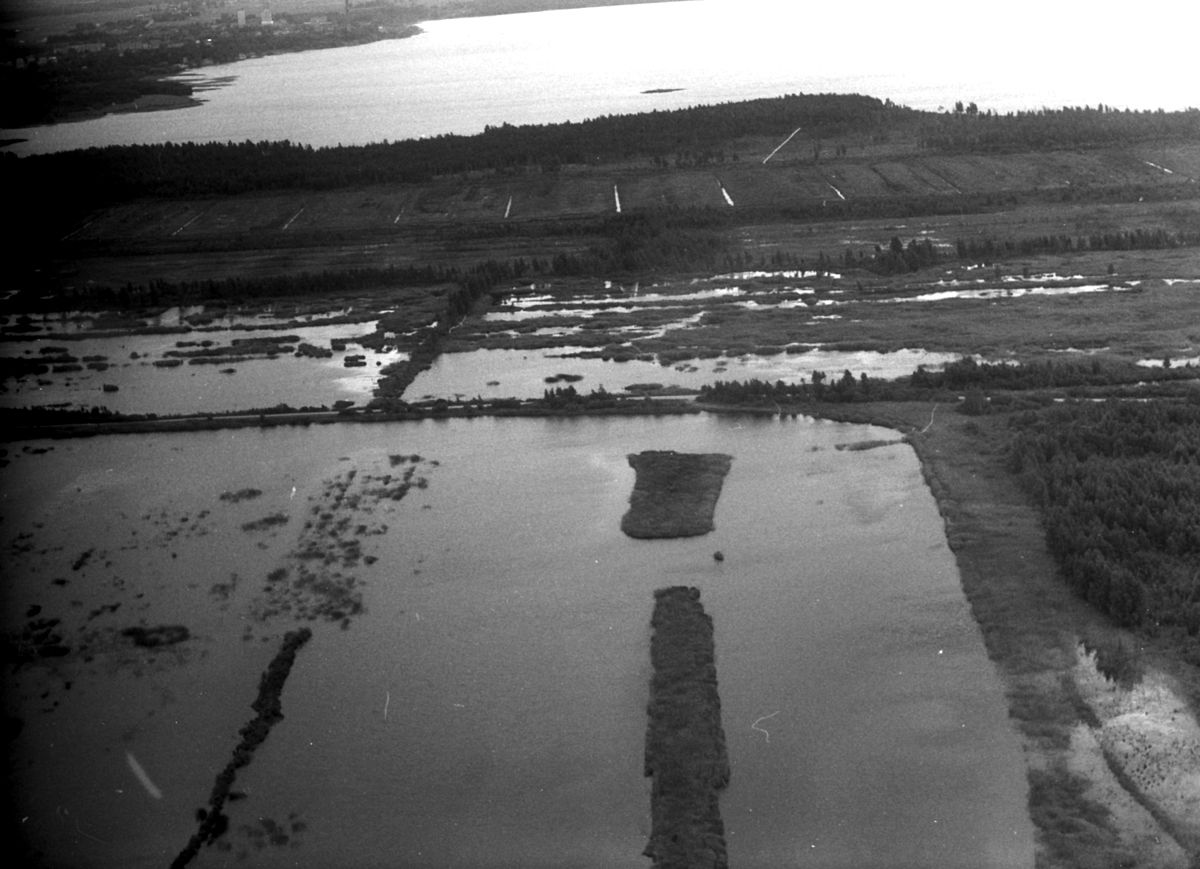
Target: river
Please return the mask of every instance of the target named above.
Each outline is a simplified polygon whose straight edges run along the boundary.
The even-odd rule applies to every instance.
[[[1033,865],[1023,760],[998,681],[967,608],[934,503],[908,446],[841,452],[837,444],[893,436],[886,430],[809,420],[701,415],[683,418],[470,420],[99,438],[12,446],[0,475],[7,585],[3,627],[11,638],[48,617],[69,653],[32,662],[11,675],[8,699],[23,721],[13,771],[26,833],[58,866],[162,867],[183,848],[250,711],[259,676],[301,609],[333,588],[339,607],[360,593],[364,612],[316,622],[282,695],[284,717],[235,781],[229,833],[196,866],[519,866],[644,867],[650,803],[642,766],[652,591],[667,584],[696,585],[715,624],[717,667],[733,780],[721,800],[732,867],[1013,867]],[[727,452],[734,457],[710,535],[686,540],[634,541],[618,530],[634,480],[627,453],[661,448]],[[192,638],[163,650],[139,649],[120,635],[130,625],[183,624]],[[414,484],[400,501],[387,494],[408,469]],[[288,585],[308,569],[316,579],[306,590]],[[134,760],[161,797],[135,775]]]
[[[93,120],[2,132],[2,138],[26,139],[9,150],[26,154],[114,144],[283,140],[328,146],[482,131],[486,125],[546,123],[805,92],[863,93],[929,111],[948,108],[960,100],[1001,112],[1098,103],[1133,109],[1180,109],[1200,103],[1189,62],[1199,12],[1174,5],[1157,16],[1154,2],[1121,19],[1119,35],[1109,17],[1020,0],[981,21],[951,0],[933,0],[914,11],[876,0],[856,5],[853,17],[836,4],[797,4],[787,0],[686,0],[682,2],[592,8],[424,22],[420,36],[353,47],[266,57],[196,70],[207,79],[233,78],[232,85],[202,92],[203,106],[180,110],[108,116]],[[1137,63],[1136,52],[1153,49],[1154,64]]]

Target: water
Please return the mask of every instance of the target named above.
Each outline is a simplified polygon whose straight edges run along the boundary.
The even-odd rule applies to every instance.
[[[61,405],[89,407],[101,406],[115,412],[135,414],[181,414],[258,409],[285,403],[294,407],[330,405],[338,401],[366,402],[372,395],[382,366],[407,359],[407,353],[390,349],[382,353],[353,344],[354,339],[373,333],[374,322],[264,329],[218,329],[170,334],[131,334],[64,341],[46,338],[7,342],[5,356],[37,359],[43,346],[63,347],[75,358],[102,357],[111,366],[105,369],[6,378],[0,391],[0,407],[16,408]],[[298,357],[288,353],[273,359],[261,358],[215,364],[190,365],[185,358],[179,367],[158,367],[154,363],[170,359],[167,353],[196,351],[203,340],[227,347],[235,341],[285,336],[298,336],[289,346],[307,343],[329,350],[332,340],[350,341],[345,350],[334,351],[331,358]],[[347,355],[364,355],[367,366],[347,368],[343,364]],[[104,392],[105,383],[119,387],[117,392]],[[192,346],[178,347],[179,342],[190,342]]]
[[[181,849],[249,711],[257,680],[292,618],[264,613],[271,569],[295,566],[314,509],[361,525],[364,560],[328,574],[352,574],[367,608],[345,628],[320,622],[283,692],[284,718],[236,781],[227,851],[206,848],[196,866],[519,866],[644,867],[649,800],[642,764],[652,590],[671,583],[696,584],[715,623],[718,676],[734,779],[721,799],[732,865],[1015,867],[1033,863],[1021,753],[997,681],[962,596],[936,508],[907,446],[838,452],[838,443],[887,437],[885,430],[820,422],[705,416],[681,418],[428,421],[406,424],[100,438],[14,447],[0,476],[6,570],[4,630],[18,632],[38,605],[75,651],[17,670],[5,695],[24,720],[14,767],[26,833],[59,864],[85,868],[163,866]],[[634,479],[626,453],[659,448],[729,452],[734,458],[710,535],[685,541],[633,541],[618,530]],[[120,642],[121,627],[185,623],[194,638],[170,650],[149,653]],[[429,483],[398,502],[372,499],[368,478],[397,472],[397,453]],[[130,771],[128,751],[163,793],[154,800]],[[267,530],[243,531],[244,524],[280,512],[290,519]],[[287,845],[267,845],[263,818],[287,830]],[[234,504],[218,496],[249,486],[263,494]],[[358,473],[340,500],[330,483]]]
[[[652,383],[696,389],[719,380],[808,381],[814,371],[822,371],[836,380],[847,369],[858,379],[864,372],[872,379],[894,379],[911,374],[921,364],[934,371],[963,357],[959,354],[945,353],[915,349],[902,349],[891,352],[813,349],[765,356],[750,355],[690,360],[671,365],[639,360],[611,361],[595,358],[563,358],[564,354],[579,352],[580,348],[558,347],[539,350],[478,350],[440,355],[428,369],[419,373],[405,393],[408,398],[538,398],[549,388],[562,387],[563,383],[547,383],[545,379],[563,372],[583,378],[571,384],[582,394],[602,388],[609,392],[621,392],[631,385]]]
[[[260,58],[203,70],[210,77],[235,77],[234,85],[203,92],[203,106],[178,111],[115,115],[89,121],[5,132],[3,136],[30,140],[11,148],[20,155],[98,145],[190,141],[288,140],[320,146],[479,132],[487,125],[544,123],[804,92],[862,93],[934,111],[964,99],[996,112],[1103,103],[1119,107],[1179,109],[1200,104],[1200,96],[1188,62],[1200,15],[1195,8],[1145,8],[1121,21],[1116,34],[1110,19],[1023,0],[1006,5],[1003,15],[989,16],[984,31],[951,0],[934,0],[912,16],[881,0],[858,5],[852,22],[837,5],[799,5],[786,0],[699,0],[688,2],[610,7],[426,22],[420,36],[356,47]],[[1131,52],[1130,63],[1114,62],[1114,39]],[[1139,63],[1132,52],[1153,51],[1154,64]],[[671,93],[643,93],[655,88],[680,88]]]

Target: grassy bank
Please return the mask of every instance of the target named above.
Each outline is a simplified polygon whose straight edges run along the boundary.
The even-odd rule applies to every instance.
[[[1128,633],[1078,598],[1059,577],[1059,569],[1047,547],[1043,523],[1017,477],[1009,470],[1008,449],[1012,435],[1007,414],[966,418],[945,407],[934,413],[929,404],[882,403],[868,406],[822,408],[821,415],[842,420],[887,425],[907,432],[945,523],[947,539],[955,555],[963,586],[990,656],[1004,680],[1009,713],[1024,742],[1029,786],[1029,813],[1037,829],[1038,866],[1053,869],[1194,866],[1198,855],[1194,829],[1172,817],[1169,803],[1188,794],[1158,795],[1137,787],[1118,756],[1104,746],[1107,722],[1093,682],[1080,674],[1096,666],[1080,647],[1129,650],[1139,667],[1194,712],[1200,707],[1200,671],[1181,660],[1175,639]],[[1119,689],[1101,676],[1102,692],[1111,693]],[[1147,707],[1132,703],[1125,710],[1137,707],[1145,718]]]

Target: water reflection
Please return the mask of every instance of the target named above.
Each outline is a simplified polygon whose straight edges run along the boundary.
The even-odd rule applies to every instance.
[[[298,326],[286,329],[213,329],[183,334],[129,334],[106,337],[88,337],[67,341],[44,338],[8,342],[6,354],[29,361],[56,355],[55,347],[83,363],[73,366],[80,370],[53,370],[5,379],[0,406],[103,406],[115,412],[173,414],[215,412],[271,407],[284,402],[294,407],[330,405],[338,401],[364,402],[370,399],[382,366],[408,358],[407,353],[388,348],[378,351],[357,346],[354,340],[375,330],[374,322],[319,326]],[[281,336],[296,338],[285,345],[294,349],[303,343],[331,352],[328,358],[299,357],[291,351],[269,359],[262,350],[255,350],[252,358],[235,358],[239,347],[256,340],[278,341]],[[229,359],[212,364],[192,364],[184,354],[208,347],[229,347]],[[365,365],[347,368],[345,359],[352,355],[363,355]]]
[[[749,355],[686,360],[667,365],[651,360],[608,361],[597,358],[581,358],[575,354],[595,352],[580,347],[558,347],[539,350],[480,350],[442,355],[414,380],[406,394],[412,398],[441,397],[526,398],[541,397],[548,384],[546,379],[562,372],[581,376],[575,387],[584,393],[601,387],[610,392],[622,391],[632,384],[657,383],[695,389],[718,380],[808,380],[815,370],[837,375],[848,369],[856,378],[865,372],[870,378],[892,379],[911,374],[920,364],[932,371],[961,358],[961,354],[942,353],[917,349],[903,349],[892,352],[831,350],[797,344],[785,352],[767,356]]]

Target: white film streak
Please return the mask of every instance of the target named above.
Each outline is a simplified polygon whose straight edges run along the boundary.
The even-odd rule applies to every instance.
[[[769,732],[758,725],[762,722],[770,719],[780,714],[779,709],[771,714],[763,716],[755,720],[751,725],[751,729],[763,733],[765,737],[765,740],[768,744],[770,740]]]

